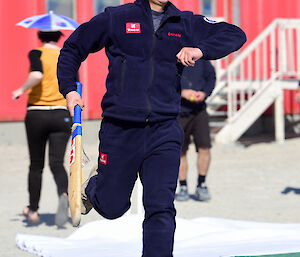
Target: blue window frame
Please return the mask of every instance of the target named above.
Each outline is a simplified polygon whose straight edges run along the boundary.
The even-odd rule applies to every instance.
[[[122,4],[124,2],[121,0],[94,0],[94,6],[95,14],[97,14],[103,12],[106,7],[111,6],[117,6]]]
[[[201,14],[203,14],[203,15],[212,17],[215,16],[215,10],[216,0],[201,0],[200,2],[201,6],[200,11],[201,9]]]
[[[47,12],[52,11],[57,14],[63,15],[69,17],[73,19],[75,19],[75,0],[46,0]]]

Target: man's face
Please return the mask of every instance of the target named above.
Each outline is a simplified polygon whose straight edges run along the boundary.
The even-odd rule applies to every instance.
[[[149,0],[149,2],[154,4],[157,5],[163,6],[167,4],[169,1],[170,0]]]

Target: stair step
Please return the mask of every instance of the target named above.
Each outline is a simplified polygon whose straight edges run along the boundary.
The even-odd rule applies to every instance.
[[[227,90],[223,89],[216,94],[216,95],[209,96],[206,101],[206,102],[210,103],[208,102],[213,102],[216,97],[218,98],[227,99]]]
[[[224,117],[225,120],[227,117],[227,113],[226,111],[222,111],[208,110],[208,112],[209,116],[214,117]]]
[[[227,86],[223,88],[216,94],[222,96],[227,96],[228,92],[228,87]]]
[[[223,121],[210,121],[209,124],[210,127],[222,127],[226,125],[226,121],[225,120]]]
[[[214,100],[210,102],[211,101],[206,102],[207,106],[212,106],[219,105],[219,106],[223,105],[227,105],[227,100],[225,99],[216,99]]]

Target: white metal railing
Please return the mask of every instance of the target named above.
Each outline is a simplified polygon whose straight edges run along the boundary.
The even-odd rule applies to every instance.
[[[277,85],[269,82],[280,79],[282,80],[291,78],[298,79],[300,76],[300,19],[275,19],[243,52],[234,59],[227,69],[225,78],[228,89],[228,121],[229,123],[246,104],[266,83],[270,86]]]

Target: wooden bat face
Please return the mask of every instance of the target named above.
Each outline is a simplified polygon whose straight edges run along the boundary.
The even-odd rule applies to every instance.
[[[73,226],[78,226],[80,222],[81,210],[81,194],[82,172],[82,138],[81,125],[78,124],[73,130],[71,150],[70,159],[70,168],[68,196],[69,196],[69,203],[70,207]],[[73,128],[75,124],[74,123]]]
[[[74,121],[72,129],[72,140],[70,156],[70,163],[69,186],[68,191],[69,203],[72,220],[72,224],[77,227],[80,223],[81,215],[81,186],[83,178],[82,173],[83,175],[82,164],[82,137],[81,114],[81,109],[77,104],[74,109]],[[82,92],[82,87],[81,83],[77,82],[77,91],[81,96]]]

